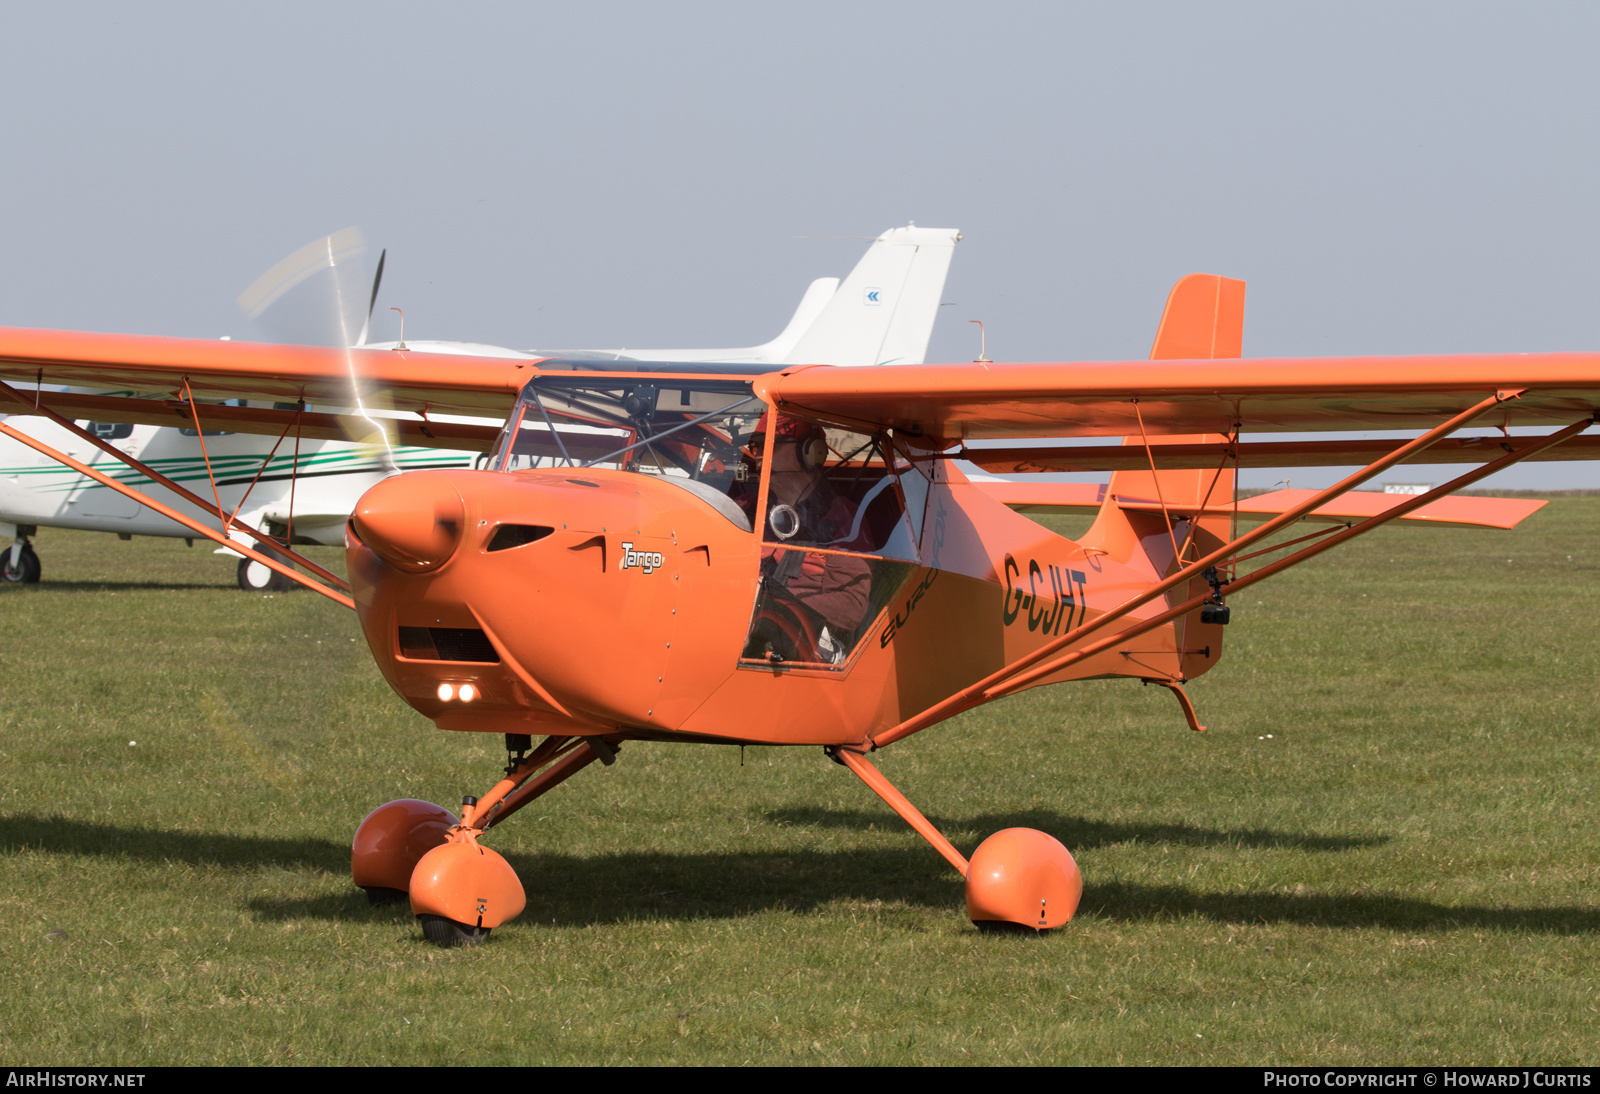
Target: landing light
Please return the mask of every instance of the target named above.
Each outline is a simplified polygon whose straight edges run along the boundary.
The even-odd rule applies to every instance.
[[[475,688],[469,684],[462,684],[459,690],[459,697],[462,702],[467,703],[471,702],[476,696]]]
[[[450,701],[454,695],[454,689],[452,685],[448,683],[443,683],[438,686],[437,693],[439,699],[446,702]]]

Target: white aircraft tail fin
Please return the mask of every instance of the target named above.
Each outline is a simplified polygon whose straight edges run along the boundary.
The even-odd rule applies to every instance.
[[[837,277],[819,278],[810,284],[790,321],[776,338],[760,346],[707,349],[530,350],[532,356],[566,356],[597,359],[788,364],[873,365],[883,363],[920,363],[924,359],[955,244],[961,237],[955,229],[925,229],[909,226],[888,231],[875,240],[842,285]]]
[[[916,364],[924,360],[954,248],[961,237],[957,230],[908,227],[886,231],[874,243],[791,349],[780,359],[785,363],[822,363],[841,365]]]
[[[840,279],[833,277],[823,277],[815,280],[809,285],[792,317],[779,335],[764,345],[755,348],[763,360],[782,362],[820,315],[835,295],[840,284]]]

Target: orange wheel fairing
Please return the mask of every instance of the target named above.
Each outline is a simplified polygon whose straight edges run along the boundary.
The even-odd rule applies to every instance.
[[[1041,929],[1055,928],[1068,922],[1076,911],[1083,889],[1082,876],[1070,852],[1057,839],[1032,828],[1013,828],[1000,831],[986,839],[971,856],[966,883],[968,917],[974,922],[1005,922]]]
[[[411,909],[415,915],[437,915],[469,927],[494,928],[517,917],[525,906],[525,892],[515,872],[502,856],[491,849],[479,846],[474,838],[459,838],[429,851],[416,866],[409,883]]]
[[[430,802],[413,799],[390,801],[372,811],[359,826],[352,843],[351,867],[353,880],[360,887],[407,891],[412,874],[418,862],[432,849],[445,842],[448,832],[459,820],[447,810]]]

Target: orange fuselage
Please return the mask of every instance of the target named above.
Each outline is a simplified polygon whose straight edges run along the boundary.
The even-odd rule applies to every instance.
[[[1084,540],[1075,543],[998,504],[942,461],[924,509],[918,556],[847,660],[837,667],[768,663],[742,656],[761,577],[761,541],[691,492],[659,476],[609,470],[421,471],[389,479],[369,492],[357,507],[347,538],[348,571],[363,631],[384,676],[405,700],[443,729],[532,734],[603,734],[770,744],[857,745],[1142,591],[1170,569],[1172,550],[1164,522],[1107,505]],[[1044,678],[1039,683],[1113,675],[1166,681],[1197,677],[1220,657],[1222,628],[1198,622],[1197,612]],[[1134,623],[1204,589],[1197,581],[1131,613]],[[458,698],[463,683],[474,689],[470,703]],[[533,531],[501,534],[504,525]]]

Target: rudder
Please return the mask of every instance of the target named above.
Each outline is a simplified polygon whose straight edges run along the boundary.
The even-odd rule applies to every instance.
[[[1193,517],[1198,510],[1226,509],[1233,501],[1237,482],[1233,467],[1213,466],[1208,468],[1117,471],[1111,477],[1105,506],[1086,540],[1119,539],[1141,543],[1158,573],[1169,573],[1177,563],[1171,546],[1175,543],[1189,561],[1202,556],[1231,539],[1230,519],[1224,515],[1201,517],[1191,536],[1187,522],[1171,528],[1159,514],[1126,513],[1114,501],[1120,496],[1160,502],[1174,522]],[[1245,291],[1244,281],[1206,274],[1191,274],[1179,280],[1170,292],[1150,354],[1152,361],[1241,358]],[[1184,619],[1179,627],[1181,678],[1194,678],[1210,668],[1221,655],[1222,627],[1199,622],[1197,611]],[[1123,445],[1149,446],[1183,443],[1223,443],[1227,438],[1216,434],[1188,435],[1124,436]],[[1171,594],[1181,599],[1207,593],[1207,584],[1198,577]],[[1127,529],[1113,529],[1108,521],[1129,524]]]

